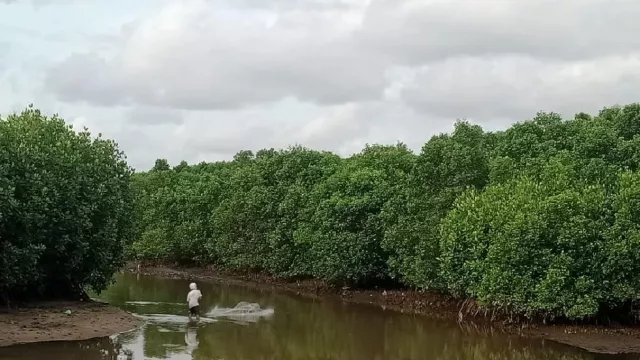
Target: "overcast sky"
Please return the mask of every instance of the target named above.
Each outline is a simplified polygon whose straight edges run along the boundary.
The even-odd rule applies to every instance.
[[[456,119],[465,117],[489,130],[506,128],[509,124],[533,117],[538,110],[555,111],[569,117],[580,111],[595,113],[604,106],[640,101],[640,0],[191,0],[0,0],[0,115],[22,110],[30,103],[50,114],[57,113],[75,126],[83,126],[117,140],[136,169],[149,169],[156,158],[168,158],[170,163],[227,160],[240,149],[281,148],[294,143],[347,155],[359,151],[365,143],[406,143],[416,150],[434,134],[450,131]]]

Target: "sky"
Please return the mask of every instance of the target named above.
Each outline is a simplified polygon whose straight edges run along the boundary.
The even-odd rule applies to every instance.
[[[138,170],[150,169],[157,158],[166,158],[171,163],[228,160],[238,151],[297,145],[332,151],[344,156],[360,151],[366,143],[394,144],[400,140],[416,151],[435,134],[452,131],[456,119],[465,119],[493,131],[533,117],[539,111],[555,111],[570,119],[577,112],[597,113],[603,107],[640,101],[640,0],[125,0],[0,0],[0,116],[22,111],[30,102],[47,114],[57,114],[79,129],[83,126],[116,140],[127,155],[129,164]]]

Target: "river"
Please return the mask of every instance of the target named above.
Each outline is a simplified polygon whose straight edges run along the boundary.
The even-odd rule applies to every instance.
[[[456,324],[388,311],[372,306],[345,303],[335,300],[318,301],[270,291],[263,291],[236,286],[198,283],[202,292],[201,313],[208,313],[197,323],[188,321],[185,300],[188,289],[188,281],[125,273],[117,275],[117,283],[96,297],[139,315],[145,319],[145,325],[133,331],[105,338],[86,341],[31,344],[0,348],[0,359],[5,360],[127,360],[159,359],[178,360],[325,360],[329,359],[352,360],[415,360],[420,359],[443,360],[599,360],[630,359],[635,357],[597,355],[548,341],[525,339],[498,333],[472,331]]]

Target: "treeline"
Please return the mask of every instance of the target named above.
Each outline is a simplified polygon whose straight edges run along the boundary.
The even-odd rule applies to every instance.
[[[124,264],[123,245],[132,239],[133,223],[130,215],[133,208],[130,180],[131,171],[114,141],[94,137],[87,131],[76,132],[57,116],[49,118],[30,107],[23,112],[0,119],[0,303],[7,304],[46,299],[82,299],[86,286],[98,291],[103,289],[111,282],[113,273]]]
[[[132,259],[211,264],[234,270],[264,272],[286,278],[313,277],[341,285],[367,286],[393,283],[477,300],[480,305],[523,314],[580,318],[615,308],[627,309],[640,296],[640,104],[603,109],[596,117],[581,113],[569,121],[547,112],[500,132],[487,132],[467,122],[458,122],[453,132],[432,137],[417,155],[403,145],[369,146],[349,158],[298,147],[281,150],[241,151],[229,162],[170,165],[162,159],[147,173],[133,174],[114,141],[93,137],[86,131],[76,132],[57,117],[48,118],[32,108],[0,119],[0,302],[75,296],[88,286],[98,291],[108,286],[114,272],[123,264],[123,251]]]
[[[331,153],[296,147],[283,150],[240,151],[232,161],[191,165],[183,163],[171,168],[165,160],[158,160],[153,170],[133,176],[133,187],[136,198],[137,233],[128,255],[137,259],[214,264],[227,269],[264,272],[286,278],[314,277],[334,283],[362,286],[393,282],[414,288],[445,292],[460,297],[476,299],[480,305],[533,316],[581,318],[630,304],[640,294],[640,104],[604,109],[595,117],[582,113],[567,121],[553,113],[539,113],[534,119],[516,124],[502,132],[485,132],[481,127],[460,120],[452,133],[432,137],[417,155],[401,144],[390,146],[372,145],[345,160]]]

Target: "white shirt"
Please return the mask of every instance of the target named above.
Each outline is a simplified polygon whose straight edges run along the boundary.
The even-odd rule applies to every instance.
[[[202,294],[200,290],[196,289],[197,290],[192,290],[188,293],[187,297],[187,301],[189,305],[189,308],[196,307],[194,306],[199,306],[199,300],[202,296]]]

